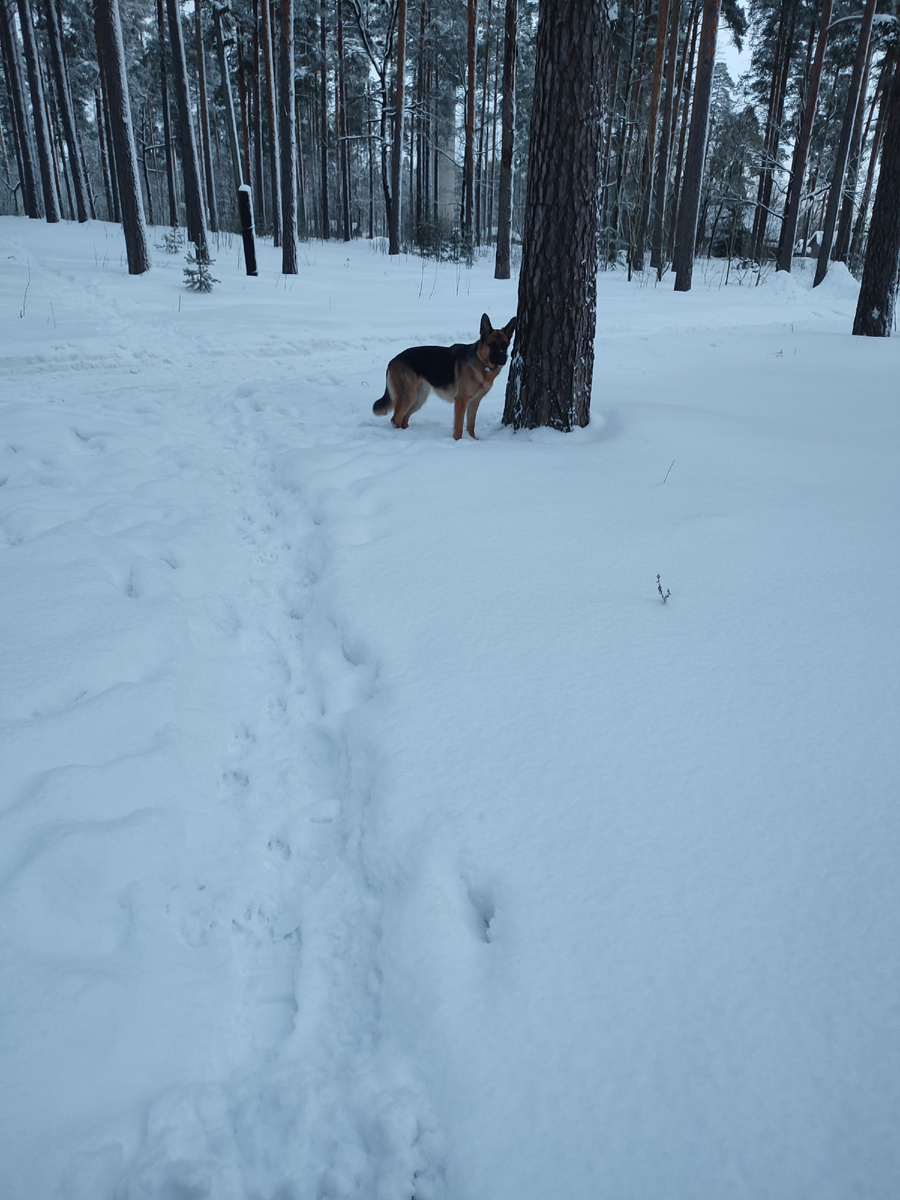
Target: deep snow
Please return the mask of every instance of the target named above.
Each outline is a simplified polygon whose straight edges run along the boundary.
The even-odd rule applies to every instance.
[[[211,296],[184,291],[181,259],[156,250],[151,274],[129,279],[119,230],[0,219],[0,762],[0,1195],[11,1200],[297,1200],[353,1197],[431,1200],[892,1199],[900,1193],[900,814],[898,804],[900,526],[900,343],[849,336],[857,285],[838,269],[813,293],[804,272],[721,288],[717,267],[696,274],[692,293],[601,274],[592,426],[582,432],[514,434],[500,425],[505,374],[480,409],[478,443],[451,441],[452,408],[433,397],[402,434],[371,414],[389,356],[411,343],[473,340],[482,310],[503,323],[515,312],[515,282],[494,282],[490,260],[466,269],[385,255],[366,243],[303,246],[300,275],[281,277],[279,252],[260,244],[260,278],[242,276],[237,239],[219,247]]]

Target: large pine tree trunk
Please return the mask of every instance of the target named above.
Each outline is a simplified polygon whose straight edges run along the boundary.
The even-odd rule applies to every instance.
[[[118,0],[93,0],[93,9],[98,41],[103,57],[103,70],[109,101],[109,113],[129,274],[141,274],[150,269],[150,260],[135,147]]]
[[[793,155],[790,179],[777,261],[778,270],[791,271],[794,243],[796,239],[802,191],[806,170],[831,16],[833,5],[832,0],[823,0],[819,31],[810,75],[804,112]]]
[[[45,100],[36,39],[29,0],[18,0],[20,23],[32,104],[32,110],[46,221],[53,223],[60,221],[59,201],[52,154],[51,133]]]
[[[836,153],[815,274],[814,287],[821,283],[827,272],[839,207],[843,192],[845,172],[853,130],[856,121],[859,93],[868,58],[870,37],[875,12],[876,0],[866,0],[866,4],[849,86],[840,139]]]
[[[391,157],[391,205],[389,215],[389,255],[395,255],[400,253],[402,195],[401,174],[403,138],[404,95],[406,48],[407,0],[398,0],[397,51],[396,59],[395,104]]]
[[[280,0],[279,95],[279,128],[282,224],[282,274],[298,274],[297,218],[296,150],[294,58],[293,0]]]
[[[563,431],[589,423],[595,327],[602,107],[609,25],[605,4],[594,0],[541,0],[537,33],[535,83],[515,348],[511,361],[503,421],[519,429],[546,425]]]
[[[673,263],[676,272],[675,291],[690,291],[692,274],[709,119],[709,113],[721,0],[705,0],[700,36],[700,48],[684,174],[679,203]]]
[[[887,109],[879,176],[870,224],[859,297],[853,328],[854,335],[888,337],[892,330],[900,271],[900,58],[894,68],[893,81],[887,99]]]
[[[518,9],[517,0],[506,0],[501,116],[501,153],[498,208],[498,231],[494,274],[496,279],[509,279],[511,267],[511,228],[516,92],[517,24]]]
[[[191,112],[190,98],[179,0],[167,0],[167,10],[173,72],[178,113],[178,126],[185,197],[186,223],[188,238],[197,248],[197,254],[209,254],[199,166]]]

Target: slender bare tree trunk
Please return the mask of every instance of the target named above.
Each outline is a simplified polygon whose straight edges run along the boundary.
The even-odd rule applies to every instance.
[[[657,19],[657,30],[648,119],[647,138],[642,169],[641,190],[639,200],[640,208],[632,258],[634,270],[642,271],[644,267],[646,240],[653,197],[654,166],[660,97],[665,59],[669,12],[669,0],[659,0]]]
[[[157,18],[160,59],[159,65],[162,103],[163,133],[169,213],[169,224],[174,228],[178,223],[177,198],[171,126],[171,113],[169,96],[168,69],[166,57],[166,18],[163,0],[157,0]]]
[[[791,271],[794,243],[796,239],[801,199],[819,91],[833,5],[832,0],[823,0],[819,31],[811,69],[804,112],[793,155],[790,179],[777,261],[778,270]]]
[[[673,128],[677,127],[679,131],[678,144],[669,209],[668,240],[670,245],[674,244],[678,209],[681,191],[681,183],[688,129],[694,70],[694,65],[700,24],[699,20],[702,6],[698,0],[691,0],[692,12],[685,34],[685,43],[680,70],[680,77],[677,95],[678,97]],[[678,115],[680,109],[680,121]]]
[[[57,0],[45,0],[45,9],[47,20],[48,43],[58,98],[59,107],[66,143],[67,153],[75,194],[75,203],[78,221],[83,223],[89,219],[89,196],[78,144],[74,111],[66,69],[57,4]]]
[[[103,57],[103,69],[109,100],[109,115],[112,134],[129,274],[142,274],[151,268],[134,138],[118,0],[93,0],[93,11],[98,41]]]
[[[198,67],[199,124],[201,144],[201,151],[203,158],[210,231],[217,232],[219,228],[219,221],[211,147],[211,138],[207,90],[205,54],[200,0],[195,0],[195,23],[196,51]]]
[[[501,151],[498,208],[498,231],[495,264],[495,279],[509,279],[511,268],[511,230],[516,91],[517,32],[518,5],[517,0],[506,0],[501,113]]]
[[[51,224],[60,221],[59,199],[54,172],[50,130],[41,75],[37,44],[29,0],[18,0],[18,10],[32,105],[32,110],[46,220]]]
[[[320,11],[320,133],[321,213],[322,235],[325,240],[330,239],[330,225],[328,171],[328,125],[327,102],[327,41],[326,2],[322,0]]]
[[[294,57],[293,0],[280,0],[279,107],[279,125],[282,225],[282,274],[298,274],[296,152]]]
[[[36,157],[27,116],[25,85],[18,42],[12,22],[14,0],[0,0],[0,37],[7,66],[10,98],[10,106],[17,149],[19,153],[24,210],[29,218],[38,219],[43,216],[35,164]]]
[[[865,183],[849,248],[849,265],[852,272],[861,267],[864,250],[865,230],[870,201],[885,128],[888,106],[889,89],[885,87],[881,93],[875,130],[870,151]]]
[[[651,238],[651,266],[657,270],[658,278],[662,279],[664,256],[663,239],[668,183],[670,151],[673,126],[676,74],[678,58],[678,36],[680,9],[680,0],[671,0],[668,28],[668,56],[666,68],[661,120],[660,143],[652,201],[653,219]]]
[[[872,97],[871,105],[867,105],[867,93],[872,60],[872,42],[870,38],[869,53],[863,78],[860,88],[848,160],[847,175],[833,256],[834,260],[846,262],[849,250],[850,236],[858,181],[862,147],[867,138],[870,125],[876,104],[876,95]],[[866,121],[866,111],[869,107],[869,117]],[[865,125],[865,137],[862,133]]]
[[[178,113],[178,127],[185,201],[187,235],[197,248],[197,254],[208,255],[208,243],[199,166],[193,125],[179,0],[166,0],[173,72]]]
[[[270,141],[270,178],[272,197],[273,225],[273,240],[276,247],[281,244],[282,221],[281,212],[281,191],[279,157],[279,145],[275,95],[276,94],[270,0],[261,0],[262,53],[265,67],[266,81],[266,110]]]
[[[700,50],[685,167],[685,172],[680,195],[673,263],[676,272],[675,291],[689,291],[691,286],[701,190],[708,129],[711,92],[721,0],[705,0],[700,37]]]
[[[468,0],[467,48],[466,71],[464,161],[463,176],[462,217],[463,234],[468,253],[472,252],[474,230],[474,134],[475,112],[476,39],[477,27],[477,0]]]
[[[250,86],[252,114],[253,142],[253,183],[256,206],[257,220],[264,232],[268,224],[264,164],[264,153],[261,55],[260,0],[254,0],[253,13],[253,33],[250,40],[253,58]]]
[[[848,92],[840,139],[836,152],[825,217],[822,228],[822,241],[819,249],[814,282],[814,287],[821,283],[827,272],[838,211],[843,192],[846,164],[857,113],[860,88],[868,59],[870,38],[877,0],[866,0],[862,24]]]
[[[757,261],[761,261],[763,256],[774,177],[781,135],[781,126],[794,44],[794,32],[797,9],[797,0],[782,0],[771,83],[754,219],[751,234],[751,244],[752,252]]]
[[[403,137],[405,84],[407,9],[407,0],[398,0],[397,19],[397,40],[394,107],[394,120],[391,155],[391,199],[388,234],[390,255],[400,254],[402,199],[401,173]]]
[[[344,45],[343,0],[337,0],[337,41],[338,63],[337,94],[339,150],[339,165],[340,169],[343,230],[344,241],[350,241],[352,236],[351,219],[351,204],[350,151],[347,113]]]

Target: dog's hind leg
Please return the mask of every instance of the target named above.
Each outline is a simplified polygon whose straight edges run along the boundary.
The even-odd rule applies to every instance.
[[[410,417],[424,402],[429,390],[426,382],[401,361],[393,360],[388,369],[388,389],[395,400],[395,405],[392,421],[395,427],[404,429],[408,427]]]
[[[421,409],[427,400],[431,390],[429,383],[424,379],[420,379],[413,400],[407,411],[402,428],[408,428],[409,417]]]

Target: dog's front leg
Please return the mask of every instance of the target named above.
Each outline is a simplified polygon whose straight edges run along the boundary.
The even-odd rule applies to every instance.
[[[469,398],[462,395],[457,395],[454,402],[454,429],[453,436],[455,440],[461,440],[463,434],[463,430],[466,413],[469,403]]]
[[[472,399],[469,403],[466,418],[466,425],[469,435],[476,440],[475,425],[478,408],[483,398],[483,394]]]

